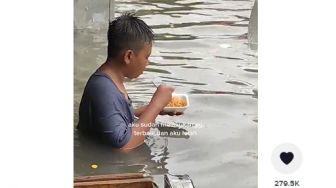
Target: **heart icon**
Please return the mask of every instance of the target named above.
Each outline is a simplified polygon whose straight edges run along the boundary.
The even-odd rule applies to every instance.
[[[287,165],[293,160],[294,156],[295,155],[291,152],[282,152],[280,155],[280,157],[281,161]]]

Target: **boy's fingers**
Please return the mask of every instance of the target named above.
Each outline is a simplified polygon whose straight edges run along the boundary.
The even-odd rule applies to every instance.
[[[169,112],[168,115],[173,116],[175,115],[175,112]]]
[[[160,84],[159,87],[167,88],[173,92],[175,89],[174,87],[166,85],[167,84]]]

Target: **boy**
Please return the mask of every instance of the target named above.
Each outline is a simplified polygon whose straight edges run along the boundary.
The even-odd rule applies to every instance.
[[[81,101],[79,111],[79,123],[78,127],[80,131],[92,134],[103,140],[105,142],[116,148],[131,149],[141,145],[144,141],[145,135],[134,134],[137,132],[148,132],[150,128],[148,125],[155,122],[155,119],[172,98],[173,88],[161,84],[157,89],[148,105],[142,107],[138,109],[133,110],[131,103],[123,83],[124,77],[131,78],[136,78],[142,74],[148,63],[148,58],[151,53],[152,43],[154,35],[151,29],[145,22],[130,14],[124,14],[113,21],[109,24],[108,35],[108,54],[106,62],[98,68],[96,72],[90,77],[85,87]],[[134,116],[138,117],[137,121],[134,120]]]

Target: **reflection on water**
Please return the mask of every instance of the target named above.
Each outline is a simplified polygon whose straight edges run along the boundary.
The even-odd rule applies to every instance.
[[[182,116],[176,117],[161,116],[156,121],[170,125],[151,129],[152,135],[146,139],[146,144],[128,153],[122,152],[93,142],[79,134],[75,130],[75,175],[85,175],[128,172],[144,172],[154,175],[160,175],[168,172],[172,174],[190,174],[196,187],[208,187],[208,182],[212,182],[212,187],[257,187],[257,125],[258,121],[257,110],[258,89],[257,80],[258,75],[257,52],[249,49],[247,38],[247,29],[253,1],[247,0],[232,1],[214,0],[207,1],[193,0],[170,0],[166,1],[152,0],[129,0],[125,1],[116,1],[115,10],[116,16],[125,11],[134,11],[147,23],[151,26],[156,34],[149,65],[139,78],[127,82],[126,87],[135,107],[148,103],[155,89],[151,81],[155,80],[175,86],[177,93],[188,93],[190,102],[190,106]],[[78,109],[81,96],[87,79],[106,58],[107,1],[83,1],[75,1],[76,19],[83,18],[87,19],[78,22],[74,35],[75,48],[74,55],[75,67],[74,126],[78,121]],[[98,164],[98,169],[91,169],[90,164]],[[187,127],[182,124],[202,125]],[[168,133],[159,136],[160,131]]]
[[[86,175],[93,175],[111,173],[121,173],[138,172],[142,172],[154,175],[167,173],[168,171],[165,167],[165,158],[159,156],[168,156],[167,145],[167,139],[159,137],[147,137],[146,143],[135,149],[127,152],[115,149],[111,149],[110,147],[95,142],[91,139],[75,131],[75,150],[74,154],[75,160],[75,176]],[[92,169],[89,167],[93,164],[98,164],[98,169]]]

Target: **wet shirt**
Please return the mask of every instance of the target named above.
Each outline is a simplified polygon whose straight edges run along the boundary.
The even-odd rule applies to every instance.
[[[128,142],[131,136],[132,130],[131,125],[134,121],[134,113],[130,99],[127,100],[120,92],[112,80],[104,73],[100,71],[96,71],[89,79],[84,90],[79,109],[79,120],[78,129],[82,132],[88,133],[116,148],[120,148]]]

